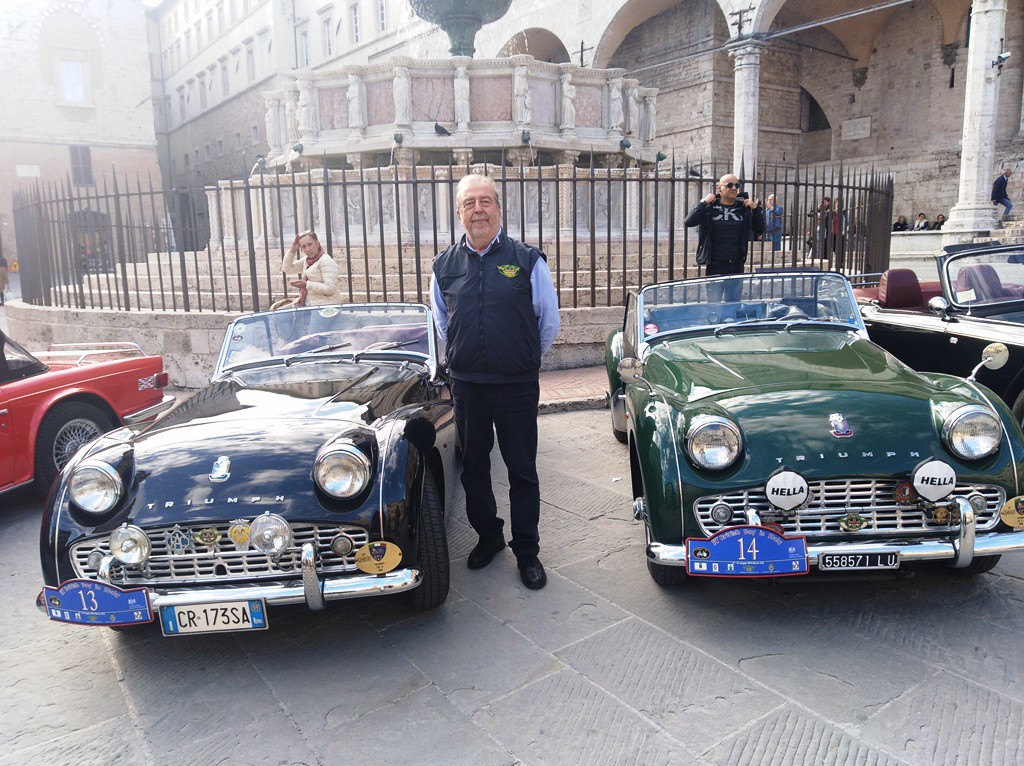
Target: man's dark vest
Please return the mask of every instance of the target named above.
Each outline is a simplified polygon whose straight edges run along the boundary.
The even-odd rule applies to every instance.
[[[475,383],[517,383],[537,380],[541,361],[540,334],[532,297],[531,274],[538,258],[543,257],[540,251],[502,235],[481,256],[467,246],[465,238],[436,256],[433,267],[436,282],[447,307],[447,363],[452,378]]]

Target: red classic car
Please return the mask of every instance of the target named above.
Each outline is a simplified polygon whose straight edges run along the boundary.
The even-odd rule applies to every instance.
[[[61,469],[79,447],[114,427],[147,421],[174,404],[174,397],[161,394],[168,381],[161,356],[145,356],[136,344],[127,343],[53,345],[48,352],[34,356],[0,332],[0,493],[34,481],[42,493],[46,492]]]

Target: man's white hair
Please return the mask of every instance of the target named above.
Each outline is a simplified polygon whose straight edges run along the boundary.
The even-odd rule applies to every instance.
[[[500,199],[496,185],[493,179],[489,176],[477,173],[470,173],[465,176],[459,181],[456,191],[456,207],[461,208],[464,195],[467,187],[474,184],[482,184],[487,186],[493,193],[496,203],[500,208]]]

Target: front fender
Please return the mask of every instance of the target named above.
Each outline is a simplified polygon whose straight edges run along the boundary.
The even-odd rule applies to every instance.
[[[653,541],[680,544],[683,538],[683,504],[679,442],[674,408],[642,386],[630,385],[627,394],[627,401],[633,426],[632,438],[647,505],[648,523]]]

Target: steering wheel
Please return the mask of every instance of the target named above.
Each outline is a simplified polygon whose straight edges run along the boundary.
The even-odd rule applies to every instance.
[[[810,318],[806,313],[797,306],[787,305],[780,305],[771,310],[767,317],[774,320],[785,320],[806,319]]]

